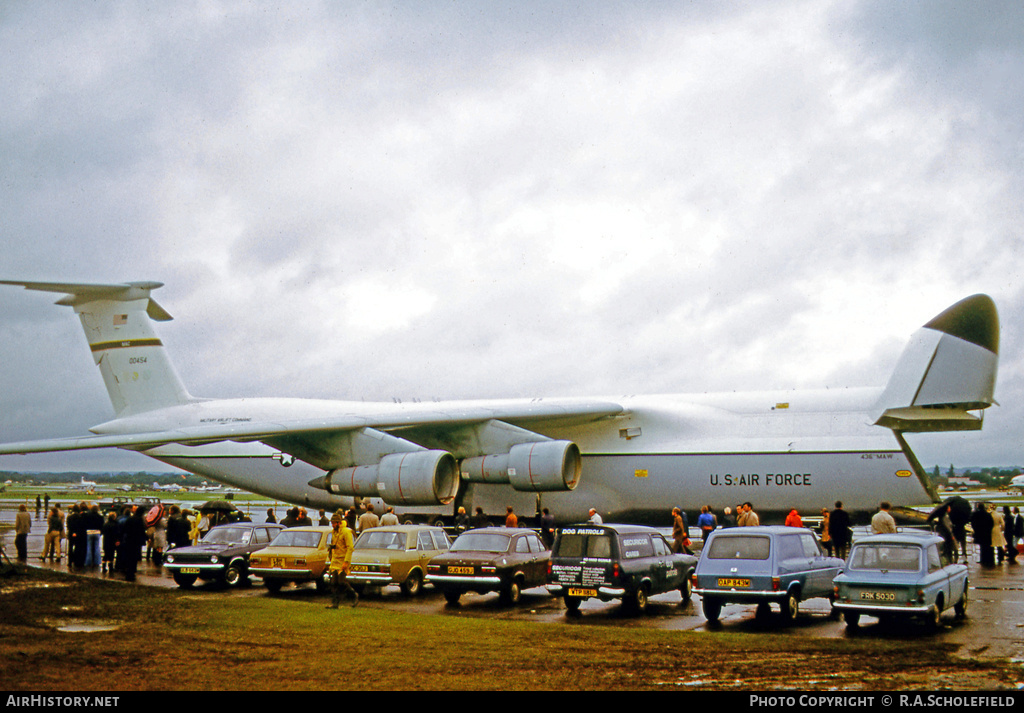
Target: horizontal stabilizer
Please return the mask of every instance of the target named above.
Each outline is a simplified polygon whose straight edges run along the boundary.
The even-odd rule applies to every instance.
[[[20,286],[28,290],[61,293],[67,295],[55,303],[64,306],[74,306],[100,300],[119,302],[126,302],[141,299],[148,299],[147,315],[155,321],[170,321],[172,316],[150,297],[150,292],[164,285],[159,282],[138,282],[111,284],[71,283],[60,283],[0,280],[0,284]]]
[[[72,308],[81,321],[93,358],[99,369],[116,413],[121,417],[193,401],[170,361],[152,323],[171,320],[171,315],[151,298],[151,291],[162,286],[161,282],[134,282],[103,284],[17,281],[2,280],[0,285],[12,285],[35,291],[61,293],[65,295],[55,303]]]

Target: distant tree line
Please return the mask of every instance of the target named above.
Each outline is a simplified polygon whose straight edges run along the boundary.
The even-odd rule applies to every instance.
[[[110,484],[124,484],[136,486],[150,486],[154,482],[163,485],[173,484],[188,487],[199,486],[208,479],[189,473],[158,473],[141,471],[133,473],[125,472],[88,472],[72,471],[55,473],[51,472],[26,472],[0,471],[0,483],[10,480],[15,483],[32,484],[79,484],[82,479],[94,481],[99,485]]]
[[[944,473],[940,471],[940,467],[937,464],[929,475],[932,482],[939,487],[948,486],[952,477],[966,477],[978,482],[988,488],[997,488],[1007,486],[1012,478],[1021,474],[1022,470],[1020,467],[1005,468],[993,467],[974,469],[965,469],[957,470],[952,463]]]

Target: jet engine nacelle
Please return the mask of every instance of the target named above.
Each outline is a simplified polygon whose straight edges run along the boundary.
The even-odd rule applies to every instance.
[[[490,455],[464,459],[462,463],[462,479],[475,483],[510,484],[515,490],[533,492],[572,491],[579,482],[581,470],[581,455],[577,445],[569,441],[544,441],[516,445],[506,454]]]
[[[457,465],[454,457],[449,452],[432,450],[389,454],[376,465],[367,465],[336,469],[329,472],[327,476],[309,481],[311,486],[325,489],[334,494],[364,497],[378,497],[392,505],[426,505],[449,504],[454,500],[459,485]]]

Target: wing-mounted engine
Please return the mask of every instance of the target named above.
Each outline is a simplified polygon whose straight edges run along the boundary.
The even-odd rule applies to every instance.
[[[514,490],[529,492],[571,491],[579,482],[581,470],[581,456],[577,444],[567,441],[553,441],[538,433],[498,420],[453,426],[408,427],[399,431],[403,437],[414,441],[424,447],[446,450],[461,460],[461,475],[463,480],[474,483],[511,485]]]
[[[378,497],[391,505],[443,505],[453,501],[458,490],[459,480],[456,460],[448,451],[428,450],[417,444],[371,428],[364,428],[344,432],[312,433],[268,439],[276,446],[328,471],[327,475],[309,481],[309,485],[338,495],[360,497]]]
[[[579,482],[581,471],[581,455],[577,445],[569,441],[541,441],[513,446],[508,453],[489,455],[464,459],[461,466],[462,479],[474,483],[509,484],[516,490],[534,492],[572,491]]]
[[[309,485],[327,490],[333,494],[366,497],[378,497],[392,505],[434,505],[451,503],[455,498],[459,483],[457,465],[453,455],[444,451],[418,451],[386,455],[378,464],[341,468],[330,471],[326,476],[310,481]]]

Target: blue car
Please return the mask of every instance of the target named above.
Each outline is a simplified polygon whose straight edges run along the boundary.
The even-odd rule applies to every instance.
[[[914,617],[924,619],[931,627],[939,627],[942,612],[952,607],[959,618],[965,616],[968,604],[968,569],[966,565],[953,563],[942,554],[943,539],[930,532],[906,530],[898,533],[867,536],[855,543],[842,573],[835,578],[835,608],[842,612],[848,627],[856,627],[864,614],[886,619]]]
[[[784,526],[757,526],[714,530],[704,544],[694,577],[694,592],[701,596],[703,615],[711,622],[718,621],[722,606],[728,603],[757,604],[761,614],[772,604],[778,604],[784,620],[791,621],[797,616],[800,602],[813,598],[833,598],[833,578],[843,569],[843,559],[827,556],[811,529]]]

